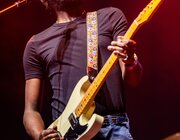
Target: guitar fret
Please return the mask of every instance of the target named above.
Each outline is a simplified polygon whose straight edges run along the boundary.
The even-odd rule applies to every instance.
[[[137,28],[139,25],[137,20],[134,20],[134,21],[128,30],[128,31],[125,35],[126,40],[127,39],[131,39],[130,38],[133,34],[133,32],[130,31],[134,31],[135,32]]]

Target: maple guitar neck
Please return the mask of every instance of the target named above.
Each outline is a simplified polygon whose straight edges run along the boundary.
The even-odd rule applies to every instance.
[[[89,108],[94,101],[94,99],[98,92],[101,87],[105,81],[111,70],[118,60],[118,58],[113,52],[110,57],[108,59],[105,64],[100,71],[92,83],[87,90],[86,93],[77,107],[76,106],[75,113],[78,118],[81,114],[82,114],[87,112]],[[127,31],[124,36],[126,40],[127,39],[130,39],[143,24],[143,23],[147,22],[150,18],[156,11],[162,2],[162,0],[152,0],[143,10],[133,22]]]
[[[106,78],[110,72],[111,70],[118,60],[118,58],[113,52],[110,57],[108,59],[105,64],[102,68],[101,70],[92,83],[86,92],[86,93],[83,98],[82,100],[75,111],[76,115],[79,116],[83,113],[85,113],[86,112],[88,108],[85,107],[88,107],[91,103],[92,105],[92,103],[94,99],[97,94],[97,93],[106,79]],[[125,35],[125,38],[129,39],[135,32],[136,31],[138,26],[137,27],[137,23],[136,25],[134,21],[133,23],[128,30]]]

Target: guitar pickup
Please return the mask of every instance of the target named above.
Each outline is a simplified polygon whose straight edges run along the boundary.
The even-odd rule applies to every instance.
[[[68,118],[69,121],[71,125],[71,128],[74,130],[77,126],[79,123],[78,119],[76,118],[75,117],[73,113],[72,112]]]

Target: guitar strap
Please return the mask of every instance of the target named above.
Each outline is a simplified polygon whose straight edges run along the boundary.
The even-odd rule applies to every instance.
[[[87,15],[86,19],[87,23],[87,72],[89,79],[90,82],[92,82],[96,76],[98,72],[98,24],[97,17],[97,13],[96,11],[94,12],[88,12]]]

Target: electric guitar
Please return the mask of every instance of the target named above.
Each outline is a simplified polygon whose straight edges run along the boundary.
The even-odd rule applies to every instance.
[[[57,129],[62,137],[67,140],[71,140],[71,139],[75,138],[78,140],[88,140],[95,136],[103,124],[104,118],[101,116],[93,113],[95,108],[95,104],[94,99],[97,94],[97,93],[103,84],[111,70],[118,60],[118,58],[113,52],[105,64],[100,71],[92,83],[90,83],[87,76],[82,77],[77,84],[74,89],[66,107],[62,114],[49,126],[49,128],[53,128],[53,126],[57,126]],[[127,31],[125,35],[125,39],[130,39],[135,33],[143,23],[147,22],[150,18],[156,11],[162,2],[162,0],[152,0],[143,10],[133,22]]]

